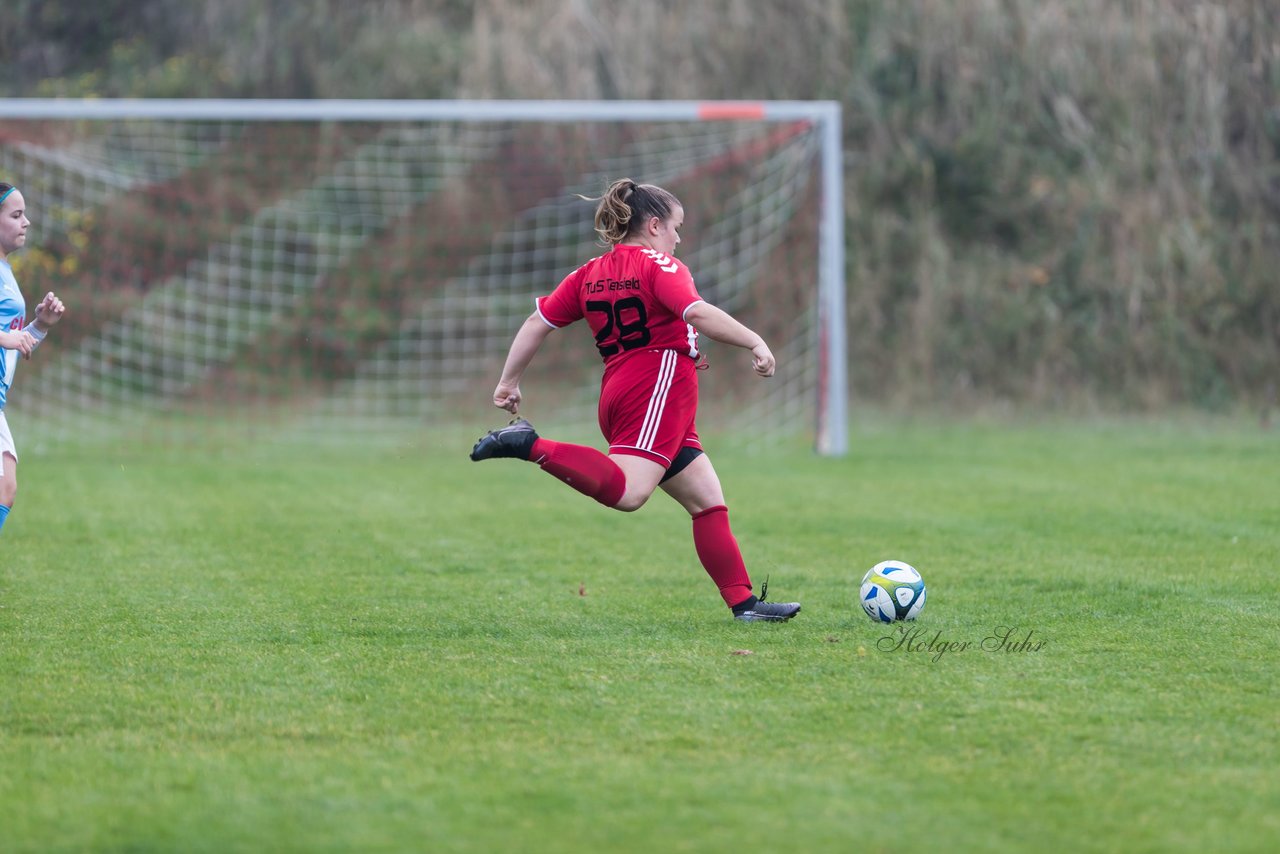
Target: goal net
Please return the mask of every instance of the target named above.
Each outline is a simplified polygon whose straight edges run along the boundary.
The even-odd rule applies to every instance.
[[[773,380],[755,379],[745,352],[701,339],[712,366],[703,374],[699,430],[755,442],[807,437],[824,453],[844,452],[843,262],[840,247],[838,108],[828,103],[544,102],[127,102],[7,101],[0,108],[0,178],[22,189],[33,221],[26,248],[10,258],[30,306],[55,289],[69,313],[35,358],[21,364],[6,413],[48,440],[133,435],[192,438],[219,427],[258,437],[312,432],[337,437],[435,425],[495,426],[503,415],[488,402],[512,336],[540,296],[601,248],[592,229],[595,196],[619,176],[663,185],[679,196],[687,212],[680,251],[702,295],[763,334],[779,359]],[[586,326],[553,334],[524,378],[525,412],[546,431],[592,425],[601,366]]]

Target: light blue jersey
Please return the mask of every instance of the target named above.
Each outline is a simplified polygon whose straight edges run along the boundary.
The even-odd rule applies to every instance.
[[[24,328],[26,304],[8,260],[0,259],[0,330],[13,331]],[[13,381],[20,355],[17,350],[0,348],[0,412],[4,409],[9,389]]]

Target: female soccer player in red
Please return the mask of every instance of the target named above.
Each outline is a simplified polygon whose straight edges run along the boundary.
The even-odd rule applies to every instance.
[[[473,461],[504,457],[527,460],[605,506],[627,512],[640,508],[659,485],[691,514],[695,548],[701,562],[738,620],[786,621],[800,611],[799,603],[775,603],[756,597],[728,518],[722,486],[696,434],[698,334],[751,351],[755,374],[769,378],[775,371],[775,358],[761,336],[700,298],[688,268],[674,256],[685,211],[675,196],[659,186],[622,179],[614,182],[598,201],[594,228],[611,251],[587,262],[561,281],[551,294],[540,299],[515,336],[493,396],[493,404],[518,416],[521,378],[549,333],[585,317],[605,365],[597,417],[610,451],[541,438],[527,420],[520,418],[478,440],[470,455]]]

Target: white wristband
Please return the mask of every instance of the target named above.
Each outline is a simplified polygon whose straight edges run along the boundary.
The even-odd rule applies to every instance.
[[[33,323],[23,328],[38,342],[44,341],[48,331],[43,331],[37,328]]]

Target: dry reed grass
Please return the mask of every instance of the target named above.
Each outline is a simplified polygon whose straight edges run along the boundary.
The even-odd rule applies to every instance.
[[[888,400],[991,400],[1154,407],[1183,403],[1214,407],[1269,399],[1280,356],[1280,158],[1280,21],[1270,0],[897,0],[655,0],[646,3],[578,0],[402,0],[374,3],[221,0],[194,7],[178,0],[149,0],[120,8],[164,25],[176,52],[202,61],[101,72],[44,84],[44,91],[74,94],[77,79],[96,94],[226,94],[264,96],[543,98],[832,98],[845,104],[852,370],[858,393]],[[7,62],[74,55],[41,42],[33,28],[75,4],[18,0],[0,24],[0,58]]]

